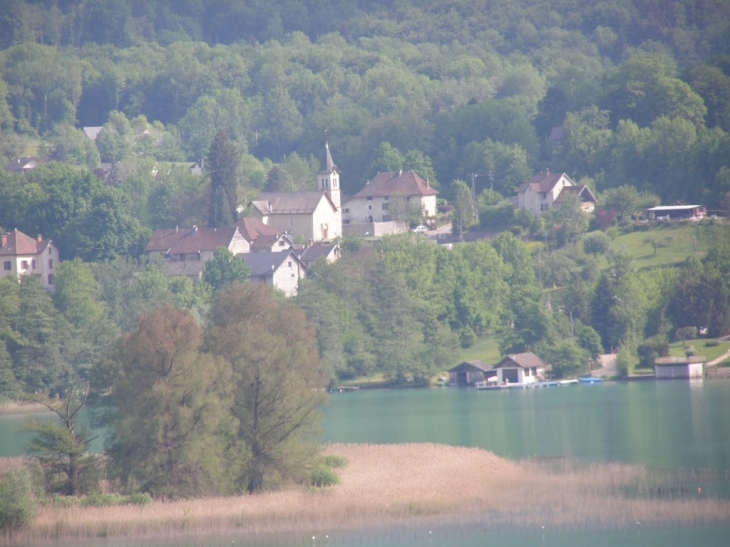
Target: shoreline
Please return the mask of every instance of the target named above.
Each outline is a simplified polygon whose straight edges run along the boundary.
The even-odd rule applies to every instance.
[[[481,449],[421,443],[388,445],[336,444],[326,446],[325,453],[346,457],[349,465],[340,469],[341,484],[319,489],[303,487],[258,495],[154,502],[148,506],[84,507],[60,508],[38,507],[32,526],[15,534],[14,541],[0,537],[0,545],[39,543],[70,545],[80,541],[117,539],[141,540],[215,536],[234,533],[238,535],[338,531],[407,524],[427,519],[431,522],[445,520],[468,521],[478,519],[486,524],[537,527],[541,525],[576,526],[590,522],[610,526],[633,525],[636,521],[659,525],[666,523],[685,525],[703,522],[730,522],[730,500],[693,495],[661,498],[627,494],[626,489],[647,480],[646,468],[637,465],[612,463],[587,464],[579,468],[531,461],[511,461]]]
[[[29,414],[41,413],[46,412],[50,412],[48,408],[39,403],[18,401],[7,401],[5,402],[0,402],[0,416],[6,415]]]

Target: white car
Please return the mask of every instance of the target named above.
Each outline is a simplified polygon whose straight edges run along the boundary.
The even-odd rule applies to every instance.
[[[420,225],[412,230],[415,233],[424,233],[428,231],[428,227],[424,225]]]

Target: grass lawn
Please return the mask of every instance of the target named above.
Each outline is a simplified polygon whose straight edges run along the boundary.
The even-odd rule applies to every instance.
[[[489,336],[479,339],[471,348],[462,349],[460,353],[455,354],[453,362],[450,366],[454,366],[464,361],[477,360],[481,360],[493,365],[497,363],[501,357],[498,346],[498,342],[494,336]]]
[[[708,339],[698,339],[696,340],[687,340],[686,344],[693,346],[698,355],[704,355],[706,358],[706,362],[710,362],[723,354],[730,349],[730,342],[720,342],[719,345],[707,347],[705,345]],[[670,355],[677,356],[684,356],[683,342],[679,341],[670,344]]]
[[[628,253],[633,259],[636,267],[640,269],[681,264],[695,252],[695,243],[692,237],[696,238],[696,256],[701,259],[708,249],[709,235],[712,226],[686,222],[676,222],[669,224],[660,223],[648,231],[637,231],[619,235],[610,244],[611,249]],[[666,239],[669,246],[658,248],[655,255],[652,245],[643,242],[649,236],[660,240]],[[599,268],[604,269],[609,266],[605,256],[599,258]]]

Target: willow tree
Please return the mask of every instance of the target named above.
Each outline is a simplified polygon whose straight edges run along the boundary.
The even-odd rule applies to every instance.
[[[324,392],[326,380],[323,374],[314,330],[307,322],[304,312],[290,303],[280,301],[271,290],[261,285],[243,285],[235,282],[219,292],[211,310],[209,326],[205,334],[203,347],[208,353],[222,357],[230,363],[232,371],[232,393],[230,409],[235,425],[235,440],[231,446],[229,460],[235,468],[238,489],[255,493],[281,481],[297,478],[312,462],[318,451],[318,445],[314,442],[320,419],[319,409],[327,398]]]

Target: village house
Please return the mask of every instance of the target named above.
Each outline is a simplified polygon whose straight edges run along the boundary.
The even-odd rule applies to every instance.
[[[306,268],[297,256],[295,252],[288,250],[278,252],[256,253],[239,254],[238,257],[246,262],[250,270],[249,282],[253,283],[257,282],[274,287],[284,292],[288,298],[297,294],[299,280],[306,277]]]
[[[310,245],[300,246],[294,246],[294,251],[308,270],[317,260],[323,259],[330,264],[340,258],[341,254],[341,250],[339,244],[315,243],[310,242]]]
[[[0,250],[0,262],[2,262],[2,269],[0,269],[0,278],[12,275],[19,277],[23,275],[38,275],[42,285],[48,290],[55,289],[55,275],[57,267],[60,262],[60,256],[58,250],[51,240],[44,240],[39,233],[36,240],[15,229],[14,231],[2,235]]]
[[[536,217],[549,209],[559,207],[565,196],[572,193],[577,195],[581,201],[583,210],[587,212],[592,212],[597,200],[588,187],[584,185],[580,186],[576,185],[566,173],[550,173],[549,168],[536,174],[528,181],[523,184],[516,190],[517,196],[517,205],[519,209],[527,209]]]
[[[20,158],[16,158],[11,161],[4,166],[4,170],[10,172],[26,172],[33,169],[42,163],[43,163],[43,159],[31,156],[27,156]]]
[[[475,360],[471,361],[465,361],[457,365],[448,371],[449,375],[449,386],[472,386],[484,382],[488,382],[490,378],[496,377],[497,373],[492,366],[480,360]]]
[[[261,193],[252,203],[253,213],[261,222],[294,239],[321,241],[329,241],[342,235],[342,221],[340,205],[340,193],[339,170],[333,160],[327,143],[318,176],[318,191],[310,191]]]
[[[184,275],[193,279],[198,279],[202,276],[202,272],[205,262],[213,258],[215,250],[219,247],[225,247],[235,255],[250,252],[250,245],[242,235],[236,226],[224,228],[180,228],[155,230],[146,250],[148,256],[153,257],[158,256],[162,258],[166,272],[170,275]]]
[[[378,173],[374,178],[366,183],[363,189],[343,203],[343,232],[362,236],[369,235],[376,236],[407,231],[412,217],[431,217],[436,215],[436,198],[438,191],[432,188],[427,180],[425,181],[413,171],[402,171]]]
[[[542,359],[532,352],[524,352],[505,356],[500,362],[493,367],[497,372],[497,378],[500,383],[511,383],[522,384],[533,383],[544,379],[546,366],[547,366]]]
[[[292,248],[293,242],[290,236],[281,233],[275,229],[265,224],[255,217],[245,217],[237,222],[237,227],[244,238],[249,244],[249,252],[274,252],[286,250]]]

